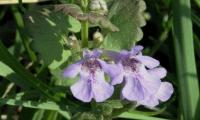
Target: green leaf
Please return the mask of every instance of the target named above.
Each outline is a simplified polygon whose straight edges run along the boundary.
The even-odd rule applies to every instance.
[[[79,32],[81,27],[81,25],[79,21],[78,21],[74,18],[70,16],[64,15],[63,13],[57,12],[53,12],[45,8],[41,9],[27,12],[25,21],[25,25],[27,30],[29,34],[32,38],[33,39],[32,44],[33,49],[37,51],[40,54],[46,65],[52,64],[54,65],[49,65],[54,68],[57,67],[57,64],[62,64],[66,59],[65,55],[68,54],[69,51],[64,50],[63,44],[66,44],[67,42],[68,33],[71,31],[72,32]],[[57,60],[57,63],[53,62]]]
[[[70,15],[76,18],[80,15],[78,14],[83,14],[83,11],[82,10],[78,5],[74,4],[59,4],[55,5],[48,5],[47,7],[54,11],[57,11],[62,12],[66,15]]]
[[[133,113],[126,112],[122,113],[122,114],[118,116],[118,118],[131,119],[145,120],[166,120],[168,119],[154,117],[147,116],[139,114],[134,113],[133,115]]]
[[[89,112],[84,112],[82,113],[77,113],[73,116],[72,120],[97,120],[95,113]]]
[[[94,103],[93,108],[92,108],[94,113],[101,115],[107,116],[111,116],[112,113],[114,109],[118,109],[123,107],[122,102],[121,104],[120,100],[109,100],[107,101],[106,101],[102,103]]]
[[[49,68],[53,70],[57,68],[65,62],[66,62],[71,54],[72,53],[68,50],[64,50],[61,57],[62,59],[60,61],[54,60],[53,61],[49,66]]]
[[[67,78],[63,76],[63,69],[59,68],[55,69],[50,71],[53,76],[54,76],[53,79],[57,79],[55,81],[55,85],[63,86],[68,87],[72,85],[74,83],[80,78],[78,77],[77,77],[73,79]]]
[[[94,26],[96,25],[102,28],[109,30],[113,32],[115,32],[119,31],[119,27],[118,29],[114,24],[112,24],[108,18],[102,15],[94,13],[90,13],[86,16],[88,16],[88,20],[90,23],[91,24]]]
[[[104,115],[108,116],[112,114],[113,109],[111,105],[107,103],[99,103],[101,104],[96,104],[95,108],[95,112],[98,112],[96,113]]]
[[[117,108],[118,109],[123,107],[123,103],[122,105],[121,100],[109,100],[105,102],[107,103],[111,106],[113,107],[111,108]]]
[[[37,109],[50,110],[58,111],[61,114],[67,119],[70,119],[70,115],[66,110],[66,106],[60,106],[57,104],[53,102],[44,102],[28,101],[19,100],[11,99],[4,99],[0,98],[0,104],[5,104],[15,106],[20,106],[24,107]],[[64,110],[65,108],[65,112]]]
[[[146,8],[146,5],[144,1],[142,0],[124,0],[126,1],[119,0],[115,0],[112,6],[111,5],[109,16],[112,23],[118,27],[120,31],[118,32],[113,33],[109,33],[105,38],[103,46],[105,47],[103,48],[119,50],[125,48],[127,48],[126,49],[131,47],[138,41],[142,39],[143,35],[142,31],[140,27],[144,26],[146,24],[145,20],[143,16],[143,13]]]
[[[99,14],[91,12],[87,13],[83,13],[83,12],[80,8],[79,6],[72,4],[62,4],[60,5],[56,5],[50,6],[48,7],[52,9],[52,10],[61,12],[65,14],[66,15],[70,15],[77,19],[81,21],[89,21],[91,26],[100,26],[102,28],[107,29],[114,32],[119,31],[119,30],[116,26],[112,24],[106,16]]]

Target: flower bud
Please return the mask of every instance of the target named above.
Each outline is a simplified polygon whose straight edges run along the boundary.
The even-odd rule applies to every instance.
[[[108,11],[106,2],[103,0],[90,0],[90,7],[89,7],[92,12],[94,12],[105,15],[105,13],[106,15]]]
[[[150,13],[146,12],[145,12],[143,16],[144,16],[145,20],[147,20],[147,21],[151,19],[151,17]]]
[[[98,31],[97,31],[93,34],[93,38],[94,42],[98,43],[98,44],[103,42],[103,38],[104,39],[102,34]]]
[[[75,35],[71,35],[68,37],[69,43],[70,48],[75,49],[79,49],[80,45],[79,47],[79,43]]]

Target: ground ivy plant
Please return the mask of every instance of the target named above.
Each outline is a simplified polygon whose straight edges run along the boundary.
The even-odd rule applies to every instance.
[[[29,46],[33,51],[39,62],[33,62],[34,65],[41,66],[41,69],[36,69],[37,74],[33,75],[28,72],[16,61],[7,61],[13,57],[8,52],[5,54],[6,48],[0,43],[0,53],[6,57],[0,59],[1,69],[7,69],[1,76],[6,77],[20,86],[27,91],[16,95],[10,99],[3,99],[2,103],[46,110],[51,110],[55,111],[67,119],[74,119],[107,120],[116,118],[123,113],[128,111],[132,111],[139,106],[141,106],[154,111],[160,103],[169,100],[173,93],[174,89],[171,83],[161,80],[167,75],[167,70],[161,66],[159,61],[149,56],[143,54],[142,51],[145,46],[138,45],[137,42],[143,38],[143,33],[141,28],[146,24],[145,17],[146,3],[142,0],[76,0],[66,4],[60,4],[35,6],[25,12],[25,16],[21,16],[24,21],[24,31],[30,38],[31,42]],[[51,71],[46,75],[51,84],[47,85],[41,80],[44,76],[43,73],[48,70]],[[42,114],[42,110],[34,114]],[[22,98],[27,94],[28,97]],[[39,102],[34,101],[36,98]],[[53,77],[48,77],[49,74]],[[33,94],[36,96],[29,96]]]

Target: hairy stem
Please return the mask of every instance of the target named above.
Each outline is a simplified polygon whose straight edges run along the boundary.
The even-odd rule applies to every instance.
[[[87,21],[82,21],[81,26],[82,27],[81,32],[82,46],[82,48],[84,48],[88,47],[88,41],[89,37],[88,39],[89,33],[89,22]],[[88,0],[81,0],[82,5],[82,9],[84,13],[87,13]]]

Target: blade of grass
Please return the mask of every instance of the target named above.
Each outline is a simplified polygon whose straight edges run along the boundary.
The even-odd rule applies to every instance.
[[[7,96],[12,89],[13,89],[15,84],[14,83],[10,83],[7,87],[3,95],[2,94],[2,98],[8,97]]]
[[[191,14],[193,22],[194,22],[194,24],[198,26],[199,28],[200,26],[200,19],[199,15],[198,15],[194,12],[191,13]]]
[[[195,49],[196,53],[200,60],[200,51],[199,53],[200,49],[200,40],[196,34],[194,34],[193,40],[194,38]]]
[[[200,0],[194,0],[198,7],[200,8]]]
[[[33,118],[31,119],[34,120],[42,120],[44,116],[45,110],[37,110],[34,114]]]
[[[4,7],[3,10],[0,11],[0,19],[1,21],[7,11],[7,7]]]
[[[200,114],[199,116],[200,110],[200,99],[199,97],[198,105],[196,106],[198,106],[196,110],[194,120],[200,120]]]
[[[192,26],[191,15],[191,11],[190,0],[175,0],[177,1],[173,1],[173,27],[174,43],[176,59],[177,75],[177,77],[179,81],[180,99],[181,111],[180,116],[184,115],[183,116],[185,120],[190,120],[194,119],[194,116],[199,96],[199,87],[197,75],[196,70],[196,66],[194,52],[193,37]]]
[[[24,23],[23,18],[21,14],[18,10],[17,6],[12,6],[11,9],[15,20],[19,31],[20,35],[22,39],[22,42],[29,56],[29,57],[33,62],[36,61],[36,57],[35,53],[31,50],[29,43],[29,38],[24,30]]]
[[[0,61],[4,62],[7,65],[11,68],[23,79],[30,83],[31,86],[32,84],[32,87],[38,90],[45,96],[54,101],[60,101],[58,96],[53,96],[55,95],[54,92],[50,91],[48,86],[41,81],[36,78],[21,65],[15,58],[15,57],[10,54],[0,40]]]
[[[147,111],[149,112],[145,111],[140,111],[134,110],[130,110],[129,113],[131,113],[135,114],[136,113],[137,114],[149,116],[153,116],[161,114],[164,115],[161,113],[164,113],[167,107],[167,106],[161,109],[159,109],[155,111]]]
[[[25,90],[29,90],[28,89],[30,90],[31,86],[32,85],[28,84],[26,80],[24,80],[11,69],[6,65],[0,61],[0,76],[4,77],[5,78],[11,82],[12,82],[19,86]]]
[[[66,107],[68,106],[60,106],[53,102],[44,102],[28,101],[19,100],[11,99],[4,99],[0,98],[0,104],[5,104],[13,106],[20,106],[30,108],[38,109],[51,110],[57,111],[61,114],[67,119],[70,119],[70,115],[69,114],[66,110]]]

